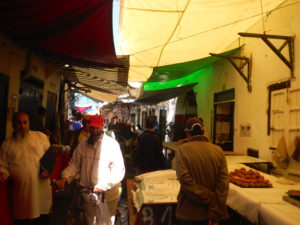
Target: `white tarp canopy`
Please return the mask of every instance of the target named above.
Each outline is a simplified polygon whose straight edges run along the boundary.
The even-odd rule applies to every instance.
[[[153,67],[180,63],[202,58],[209,56],[209,53],[220,53],[226,51],[238,38],[238,32],[245,32],[254,24],[284,2],[283,0],[121,0],[121,8],[119,34],[119,41],[120,49],[123,55],[130,55],[129,81],[146,81],[151,75]],[[260,33],[264,32],[263,25]],[[231,46],[233,49],[240,46]]]

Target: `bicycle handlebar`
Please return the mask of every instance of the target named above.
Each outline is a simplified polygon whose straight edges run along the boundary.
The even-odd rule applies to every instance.
[[[94,193],[94,191],[92,190],[95,190],[91,187],[85,186],[80,186],[79,184],[75,184],[77,185],[75,186],[79,188],[79,192],[82,193]],[[54,179],[52,181],[51,179],[50,185],[53,186],[57,186],[57,181],[59,180]],[[62,190],[71,186],[71,183],[65,183],[65,188],[61,188],[59,189],[63,189]]]

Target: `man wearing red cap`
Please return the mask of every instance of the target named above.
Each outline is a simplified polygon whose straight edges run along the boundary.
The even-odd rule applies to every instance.
[[[112,210],[107,209],[107,195],[110,191],[114,193],[118,191],[118,186],[125,174],[125,169],[122,154],[118,142],[103,132],[104,122],[103,116],[95,115],[89,117],[90,136],[86,139],[80,142],[76,148],[70,161],[69,165],[62,173],[62,177],[58,184],[59,187],[63,188],[65,182],[71,183],[70,182],[69,178],[79,173],[80,175],[80,186],[91,188],[93,191],[92,195],[87,196],[83,194],[84,202],[83,206],[86,222],[87,225],[102,225],[111,224],[111,218],[110,218]],[[104,202],[101,206],[98,200],[103,199],[103,194],[105,195]]]
[[[204,134],[203,122],[195,117],[187,120],[185,130],[188,138],[186,143],[180,145],[176,151],[175,157],[176,169],[176,173],[181,186],[178,197],[176,216],[180,225],[203,225],[216,225],[219,221],[227,218],[226,204],[226,200],[229,188],[228,170],[225,156],[223,151],[219,146],[209,143],[208,138],[202,134]]]

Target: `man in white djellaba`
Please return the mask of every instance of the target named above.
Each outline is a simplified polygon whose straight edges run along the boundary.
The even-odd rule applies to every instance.
[[[0,182],[3,182],[10,178],[12,182],[12,196],[14,225],[47,224],[47,214],[49,214],[52,202],[51,189],[49,178],[44,178],[40,176],[40,160],[48,149],[50,145],[48,137],[40,131],[30,131],[30,124],[28,114],[21,112],[16,112],[13,117],[13,125],[14,131],[13,135],[4,141],[0,150]]]
[[[63,170],[62,177],[58,182],[58,186],[62,188],[64,187],[65,182],[70,183],[70,178],[78,174],[80,175],[79,185],[83,188],[87,188],[92,191],[89,193],[82,193],[84,214],[87,225],[111,225],[113,222],[117,207],[118,199],[118,190],[125,173],[124,160],[118,142],[103,132],[104,124],[104,120],[102,116],[98,115],[94,115],[89,118],[90,135],[87,139],[80,141],[74,152],[67,168]]]

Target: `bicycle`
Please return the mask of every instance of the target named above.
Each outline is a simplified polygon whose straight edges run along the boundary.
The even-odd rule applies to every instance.
[[[63,222],[64,225],[86,225],[85,221],[82,204],[82,192],[88,190],[83,190],[78,184],[78,180],[74,180],[69,184],[66,183],[64,188],[62,189],[57,189],[55,193],[56,194],[56,198],[61,200],[62,201],[68,202],[68,209],[66,215],[66,217]],[[51,181],[51,185],[55,186],[56,185],[56,180]]]
[[[68,209],[66,218],[64,221],[64,225],[86,225],[84,213],[83,206],[88,206],[89,205],[98,208],[100,214],[110,222],[110,217],[108,208],[106,203],[104,203],[104,198],[105,196],[103,192],[99,193],[94,192],[92,187],[87,187],[79,186],[78,180],[74,180],[69,184],[66,183],[64,189],[59,189],[55,192],[57,193],[61,192],[62,196],[66,194],[70,196],[70,203]],[[55,179],[51,182],[56,184]]]

